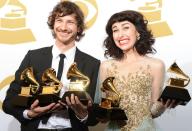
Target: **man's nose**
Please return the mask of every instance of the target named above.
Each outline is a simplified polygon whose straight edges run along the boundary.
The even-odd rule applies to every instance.
[[[59,27],[63,30],[66,30],[67,28],[67,23],[66,22],[62,22],[61,27]]]

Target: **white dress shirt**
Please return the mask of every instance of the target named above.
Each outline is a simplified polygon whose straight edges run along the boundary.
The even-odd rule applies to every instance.
[[[46,124],[42,124],[44,123],[40,122],[38,128],[55,129],[71,128],[71,125],[69,117],[68,112],[67,110],[63,110],[52,114],[48,120]],[[69,68],[74,61],[74,60],[76,49],[75,45],[74,47],[70,49],[63,53],[66,56],[64,60],[64,66],[62,75],[61,80],[61,81],[63,84],[64,85],[60,92],[60,97],[62,97],[65,91],[68,90],[68,86],[70,81],[66,78],[66,75]],[[56,72],[58,71],[59,61],[60,59],[59,54],[61,54],[61,53],[58,48],[54,45],[52,51],[53,58],[52,59],[52,69],[53,67],[56,71]]]

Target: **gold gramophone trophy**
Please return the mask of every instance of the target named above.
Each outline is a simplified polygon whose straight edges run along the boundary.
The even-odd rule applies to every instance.
[[[102,96],[101,103],[98,105],[93,105],[97,107],[94,107],[95,113],[98,118],[102,118],[112,120],[127,120],[127,117],[124,111],[119,106],[120,101],[121,97],[120,93],[118,92],[113,83],[114,77],[109,77],[104,80],[103,85],[101,89],[101,91],[107,96],[103,97]]]
[[[35,99],[35,96],[38,94],[40,86],[39,84],[34,77],[33,72],[33,71],[32,67],[29,67],[27,68],[22,72],[20,76],[20,80],[22,85],[21,87],[21,91],[19,95],[14,98],[12,102],[14,104],[12,105],[19,106],[30,107],[30,106]]]
[[[163,91],[159,99],[159,101],[161,97],[165,102],[168,99],[175,99],[177,103],[178,102],[182,102],[179,104],[184,105],[186,105],[190,100],[191,98],[187,89],[183,88],[185,87],[189,84],[190,80],[189,76],[188,76],[180,69],[176,63],[175,61],[170,67],[167,72],[173,75],[168,79],[167,84],[167,85]]]
[[[23,4],[18,0],[0,0],[0,37],[1,35],[0,43],[11,44],[17,44],[26,42],[30,42],[35,41],[35,38],[31,30],[31,29],[28,28],[26,24],[26,18],[27,10],[24,4]]]
[[[63,86],[61,82],[57,79],[55,70],[53,68],[49,68],[45,70],[42,76],[42,80],[41,93],[38,94],[37,98],[39,101],[39,105],[44,106],[45,106],[49,104],[54,102],[58,102],[59,99],[60,101],[59,93],[62,87]]]
[[[86,88],[89,86],[90,82],[90,81],[89,77],[86,76],[78,70],[77,65],[78,64],[74,63],[69,67],[67,74],[67,79],[70,79],[69,88],[68,86],[68,91],[65,92],[62,98],[64,98],[61,100],[65,101],[65,99],[67,96],[70,97],[72,93],[73,94],[78,97],[83,104],[87,105],[88,103],[88,99],[89,97],[87,91],[86,93]]]

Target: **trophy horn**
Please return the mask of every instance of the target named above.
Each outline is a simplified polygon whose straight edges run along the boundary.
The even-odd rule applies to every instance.
[[[89,77],[86,76],[78,70],[77,65],[75,62],[69,67],[67,74],[67,79],[70,79],[75,77],[78,78],[82,79],[86,82],[84,86],[84,88],[88,87],[90,83],[90,81]],[[80,79],[79,81],[81,81]]]
[[[183,81],[183,84],[178,84],[183,87],[184,87],[188,85],[190,81],[189,75],[188,77],[179,67],[176,62],[174,62],[167,71],[168,72],[172,73],[176,75],[176,78],[171,78],[172,80],[175,79],[175,80],[178,79],[179,81]],[[184,81],[188,82],[184,84]]]
[[[31,67],[26,68],[23,72],[22,72],[20,76],[20,80],[24,82],[26,84],[28,84],[28,86],[32,87],[31,90],[32,93],[35,94],[36,94],[39,89],[39,85],[40,86],[36,79],[35,78],[33,72],[33,68]]]
[[[53,86],[53,84],[56,88],[55,89],[55,92],[59,92],[62,86],[62,83],[57,79],[56,75],[56,71],[52,68],[49,68],[45,70],[42,76],[42,82],[47,85],[52,86]],[[55,86],[55,85],[59,85],[57,86]]]
[[[118,97],[118,99],[120,99],[120,95],[116,88],[115,87],[113,83],[113,80],[116,78],[114,77],[109,77],[105,79],[103,83],[103,87],[100,89],[103,91],[107,90],[108,91],[114,92]]]

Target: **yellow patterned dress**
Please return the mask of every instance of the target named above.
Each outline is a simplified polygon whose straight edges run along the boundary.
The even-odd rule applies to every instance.
[[[111,76],[115,77],[114,82],[113,80],[114,85],[120,93],[121,94],[120,107],[125,110],[128,120],[126,121],[110,121],[106,131],[155,131],[155,128],[150,111],[151,103],[151,93],[152,81],[152,77],[150,73],[150,65],[144,64],[138,68],[135,68],[138,70],[132,71],[126,74],[126,71],[122,73],[120,73],[118,67],[115,63],[116,62],[110,62],[109,68],[107,68],[107,72],[106,73],[107,77],[111,77]]]

